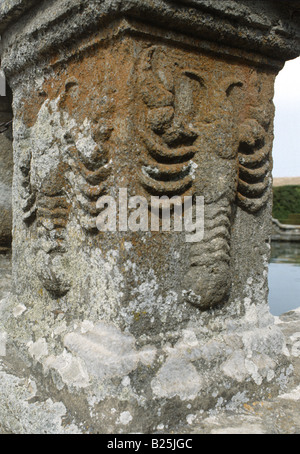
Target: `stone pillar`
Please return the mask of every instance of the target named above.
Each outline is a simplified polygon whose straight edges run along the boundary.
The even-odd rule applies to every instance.
[[[12,137],[12,129],[11,125],[7,125],[7,126],[0,128],[0,252],[5,251],[11,246],[12,226],[12,186],[13,164]],[[10,94],[8,92],[6,96],[0,96],[0,124],[7,124],[12,118],[12,108],[11,104],[12,102]]]
[[[24,360],[43,395],[65,403],[71,421],[101,432],[144,432],[173,427],[198,411],[236,405],[277,392],[288,382],[291,371],[282,334],[268,311],[267,271],[270,247],[273,119],[274,115],[273,96],[274,79],[286,60],[299,54],[299,22],[295,6],[273,1],[262,2],[152,1],[92,1],[74,2],[22,2],[17,14],[5,0],[2,16],[4,26],[2,62],[14,96],[14,175],[13,196],[14,218],[13,265],[14,291],[6,317],[6,352],[10,362]],[[176,198],[169,231],[163,217],[151,217],[150,202],[164,196]],[[191,215],[183,201],[192,200],[193,222],[200,221],[192,233],[187,222]]]

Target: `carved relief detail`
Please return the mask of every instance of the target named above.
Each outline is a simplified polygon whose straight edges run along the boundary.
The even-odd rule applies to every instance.
[[[45,288],[55,297],[60,297],[66,294],[70,289],[71,283],[66,274],[67,261],[64,255],[68,250],[68,242],[66,229],[70,214],[71,204],[68,198],[68,184],[65,178],[66,164],[60,163],[54,171],[48,175],[47,179],[42,183],[42,187],[37,198],[37,227],[39,240],[37,244],[38,258],[37,272]]]
[[[138,72],[138,89],[142,96],[142,100],[147,109],[141,117],[138,133],[142,144],[140,181],[149,194],[173,196],[196,195],[203,196],[199,188],[205,188],[206,197],[205,204],[205,229],[203,241],[190,245],[190,262],[185,281],[190,303],[204,310],[223,302],[228,295],[231,284],[230,273],[230,258],[231,216],[235,193],[235,182],[231,180],[227,186],[227,180],[236,175],[237,167],[236,161],[238,144],[231,111],[231,106],[227,98],[227,90],[232,82],[226,80],[219,84],[203,69],[196,58],[186,65],[180,55],[166,50],[161,51],[156,45],[143,52]],[[220,178],[221,183],[217,182],[216,187],[206,174],[207,163],[202,160],[207,159],[214,167],[211,178]],[[227,175],[222,174],[222,168],[230,171]],[[226,112],[222,112],[227,101]],[[208,182],[201,186],[201,180]],[[228,161],[228,165],[223,162]]]
[[[20,192],[21,202],[21,206],[23,213],[22,217],[24,222],[29,226],[36,218],[36,213],[37,209],[36,204],[36,189],[32,188],[30,176],[31,162],[31,152],[27,152],[19,167],[21,176],[20,181],[21,188]]]
[[[31,129],[31,151],[22,159],[20,167],[21,177],[21,191],[23,219],[28,228],[36,228],[38,239],[34,245],[37,258],[36,263],[36,271],[43,285],[53,297],[60,297],[64,295],[70,290],[72,273],[68,261],[68,247],[70,240],[68,236],[68,224],[72,217],[76,216],[78,222],[86,232],[92,232],[96,230],[96,219],[99,212],[96,206],[97,200],[105,193],[107,180],[111,173],[111,166],[107,142],[111,134],[111,130],[107,125],[101,124],[101,120],[91,125],[87,118],[80,127],[64,109],[66,91],[53,101],[46,100],[41,108],[36,123]]]
[[[186,70],[179,69],[175,70],[175,76],[167,68],[155,69],[153,62],[160,49],[154,46],[144,52],[140,64],[138,85],[144,103],[147,107],[146,120],[145,125],[138,129],[139,134],[146,151],[141,152],[141,165],[140,180],[143,187],[152,195],[186,195],[191,194],[193,179],[193,164],[192,160],[197,150],[195,143],[198,135],[191,125],[186,113],[181,110],[180,88],[188,86],[189,82],[201,84],[201,80],[196,73]]]
[[[186,276],[185,281],[186,285],[192,290],[194,296],[189,298],[189,302],[202,310],[208,309],[226,301],[231,287],[230,262],[231,217],[232,207],[228,200],[222,200],[215,203],[210,204],[205,207],[205,234],[203,239],[200,243],[196,243],[191,247],[190,256],[190,268]]]
[[[45,288],[52,296],[57,298],[66,294],[72,286],[65,270],[67,264],[65,256],[67,249],[66,227],[68,222],[71,205],[68,195],[68,184],[65,177],[67,166],[62,157],[63,153],[58,145],[59,141],[58,133],[59,129],[58,122],[59,116],[58,112],[53,115],[54,106],[47,100],[41,108],[36,124],[31,128],[29,141],[30,145],[22,155],[19,167],[21,176],[21,206],[23,213],[23,220],[28,228],[35,228],[37,235],[37,239],[34,245],[36,273]]]
[[[271,95],[263,84],[263,77],[258,76],[254,70],[247,81],[242,79],[231,85],[228,95],[232,101],[234,110],[234,119],[238,126],[239,141],[238,156],[238,177],[237,200],[240,207],[251,213],[255,213],[265,206],[270,197],[272,161],[271,156],[273,136],[271,129],[274,112],[274,108]]]
[[[186,275],[187,286],[200,298],[190,301],[203,310],[223,303],[228,295],[231,283],[230,264],[232,209],[236,199],[241,207],[251,213],[256,212],[266,204],[270,194],[271,143],[268,122],[263,120],[255,92],[251,87],[248,100],[248,82],[234,79],[235,68],[230,68],[229,79],[223,79],[216,62],[203,58],[203,69],[197,57],[191,55],[185,61],[183,50],[163,48],[153,45],[143,51],[137,63],[134,77],[136,81],[135,91],[137,107],[134,117],[134,131],[138,137],[133,137],[139,157],[138,180],[148,195],[187,196],[205,195],[205,233],[202,242],[190,246],[190,263]],[[56,100],[45,102],[41,109],[35,131],[32,131],[32,153],[21,164],[22,207],[24,221],[30,229],[35,220],[39,237],[38,267],[37,272],[44,286],[55,296],[61,296],[70,290],[72,284],[68,274],[68,225],[74,217],[87,234],[97,233],[96,220],[100,211],[97,207],[98,198],[108,193],[112,175],[111,137],[113,128],[104,108],[96,114],[94,122],[92,112],[79,124],[68,111],[66,99],[70,90],[78,85],[73,81]],[[38,134],[45,126],[51,128],[44,137]],[[239,89],[244,93],[240,99],[235,97]]]
[[[97,207],[97,200],[102,196],[107,193],[107,183],[112,171],[111,161],[109,159],[109,147],[107,142],[111,134],[111,129],[98,125],[99,130],[94,132],[93,137],[98,141],[93,143],[90,139],[92,150],[91,154],[87,157],[84,152],[85,150],[79,144],[78,137],[78,133],[67,134],[67,140],[69,145],[68,150],[69,161],[71,172],[69,176],[72,186],[72,192],[76,205],[76,210],[78,214],[78,219],[80,224],[86,232],[97,232],[96,219],[100,211]],[[81,139],[84,137],[80,131]],[[84,138],[88,140],[88,136]]]
[[[271,185],[270,166],[270,156],[273,142],[266,140],[266,131],[255,119],[247,119],[240,127],[240,143],[238,156],[239,160],[239,178],[237,194],[238,202],[242,208],[250,212],[255,212],[259,210],[265,205],[269,198]]]

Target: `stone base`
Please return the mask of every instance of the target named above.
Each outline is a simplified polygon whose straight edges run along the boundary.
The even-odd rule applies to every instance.
[[[248,297],[217,310],[202,313],[197,320],[191,320],[184,329],[151,337],[151,332],[139,339],[109,323],[85,321],[67,327],[63,319],[54,325],[52,336],[38,338],[32,325],[32,338],[27,337],[21,330],[20,320],[25,320],[29,311],[25,306],[14,300],[10,293],[10,256],[1,256],[0,273],[0,376],[0,432],[5,433],[163,433],[197,431],[202,434],[216,429],[216,425],[209,426],[206,418],[216,414],[222,420],[223,416],[248,412],[253,402],[261,402],[283,393],[289,393],[292,388],[298,385],[300,373],[293,361],[298,355],[297,343],[299,327],[299,318],[292,324],[282,322],[291,320],[291,314],[279,319],[270,315],[266,301],[258,305],[251,304],[251,291],[249,287]],[[144,314],[136,314],[136,323],[140,321]],[[283,335],[282,328],[292,330]]]
[[[297,418],[297,403],[299,396],[299,310],[276,319],[262,330],[261,321],[252,325],[255,314],[249,307],[245,319],[244,330],[236,330],[233,323],[229,323],[226,330],[213,337],[209,329],[191,327],[182,334],[182,338],[173,347],[167,343],[157,353],[134,349],[119,362],[114,361],[113,352],[119,348],[126,349],[126,342],[120,346],[121,337],[125,342],[126,334],[120,333],[114,344],[107,342],[102,344],[105,360],[101,367],[94,362],[85,363],[84,358],[93,356],[93,350],[87,349],[88,338],[90,348],[92,338],[97,335],[95,327],[81,327],[80,357],[66,350],[58,356],[47,356],[46,345],[42,340],[28,346],[33,358],[26,363],[13,355],[10,347],[0,361],[1,387],[0,433],[30,434],[113,433],[117,434],[130,433],[298,433]],[[88,373],[86,368],[92,365],[95,373],[102,374],[102,380]],[[128,369],[134,360],[137,364],[136,369],[128,373]],[[294,424],[288,425],[288,420],[294,415]],[[5,337],[2,332],[2,354],[5,353],[3,341]],[[1,310],[5,308],[5,299],[1,301]],[[73,340],[74,346],[76,338],[74,333]],[[203,343],[198,341],[202,337]]]
[[[2,327],[0,339],[1,369],[1,406],[0,430],[5,433],[153,433],[192,429],[194,423],[200,425],[204,415],[243,410],[253,402],[264,401],[279,394],[288,393],[295,380],[291,359],[284,335],[265,305],[255,306],[245,300],[241,306],[232,305],[214,312],[214,318],[207,312],[197,324],[192,320],[185,329],[172,335],[167,334],[144,345],[130,334],[122,331],[112,324],[84,322],[74,328],[73,332],[66,333],[63,325],[53,333],[53,338],[60,339],[64,348],[57,342],[55,352],[43,337],[30,342],[24,339],[13,340],[15,333],[11,330],[12,320],[21,316],[24,306],[18,304],[7,294],[0,302]],[[292,345],[293,356],[298,352],[297,345]],[[6,331],[10,325],[10,336]]]
[[[46,2],[11,0],[0,3],[1,64],[13,93],[14,126],[13,237],[13,293],[0,296],[0,354],[2,358],[2,431],[56,433],[119,433],[173,431],[205,412],[234,409],[285,391],[293,372],[284,336],[267,309],[267,269],[270,252],[273,119],[274,115],[273,94],[275,77],[287,59],[299,55],[297,6],[276,6],[274,2],[231,2],[148,0],[116,0],[80,2],[76,0]],[[164,228],[163,216],[154,227],[148,218],[151,197],[160,195],[177,198],[176,217],[174,206],[173,229]],[[204,198],[204,212],[197,214],[196,235],[185,235],[191,228],[188,212],[181,216],[177,213],[190,195],[195,203]],[[109,215],[104,208],[108,197],[123,209]],[[110,220],[103,226],[103,210]],[[122,199],[125,190],[130,201]]]

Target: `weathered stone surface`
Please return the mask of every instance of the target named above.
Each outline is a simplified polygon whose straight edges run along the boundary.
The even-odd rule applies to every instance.
[[[14,154],[15,168],[13,190],[14,222],[13,264],[13,294],[2,301],[2,357],[9,370],[32,379],[42,395],[50,397],[45,411],[51,413],[55,401],[59,403],[58,419],[52,431],[61,430],[61,418],[66,408],[72,430],[99,432],[150,432],[175,426],[195,414],[222,407],[222,402],[235,407],[288,389],[293,370],[283,333],[270,315],[267,302],[267,269],[270,250],[272,145],[274,107],[272,103],[274,80],[285,60],[299,53],[297,14],[287,27],[283,19],[293,10],[267,1],[257,15],[258,2],[207,2],[132,1],[74,2],[36,3],[20,17],[2,1],[6,29],[3,38],[2,63],[14,96]],[[151,228],[149,219],[143,225],[137,201],[160,196],[178,196],[182,207],[183,197],[204,198],[204,235],[192,242],[190,232]],[[104,208],[103,195],[112,197],[128,215],[129,229],[119,210],[116,231],[98,231]],[[12,380],[26,401],[28,393],[9,371],[8,390]],[[132,202],[127,209],[124,199],[124,190]]]
[[[266,400],[250,400],[241,389],[234,399],[227,401],[221,396],[217,401],[215,407],[207,411],[190,408],[188,413],[177,426],[165,426],[159,423],[151,429],[152,433],[163,434],[300,434],[299,410],[300,390],[300,311],[296,310],[275,318],[275,324],[280,328],[284,335],[286,343],[286,353],[290,358],[293,369],[293,380],[279,396],[274,395],[271,390]],[[41,389],[31,371],[19,362],[13,364],[9,356],[3,357],[4,336],[1,331],[0,340],[0,350],[2,357],[0,364],[1,386],[0,415],[0,433],[31,434],[72,434],[94,433],[94,428],[82,423],[77,425],[74,419],[70,418],[66,407],[62,401],[53,399],[53,393]],[[0,256],[0,308],[2,321],[6,298],[10,288],[10,281],[11,273],[9,256]],[[31,349],[32,354],[39,358],[45,350],[45,342],[39,341]],[[123,411],[120,416],[120,422],[126,423],[130,418],[129,412]],[[20,305],[14,308],[14,315],[19,316],[26,308]],[[123,386],[129,386],[130,380],[128,376],[123,381]],[[192,380],[192,374],[188,374],[188,379]],[[183,386],[181,393],[187,393]],[[84,331],[88,329],[86,324]]]
[[[245,402],[238,408],[233,406],[232,403],[220,402],[224,407],[225,410],[215,410],[207,413],[197,414],[191,414],[187,419],[187,424],[177,428],[176,433],[185,434],[300,434],[300,416],[299,412],[300,390],[300,334],[299,330],[300,316],[300,309],[288,313],[275,318],[276,326],[280,327],[285,336],[287,347],[287,351],[291,359],[294,379],[287,391],[276,396],[271,393],[266,400],[262,401],[258,400]]]
[[[148,22],[167,29],[190,34],[208,41],[207,46],[211,45],[216,49],[224,44],[241,49],[251,50],[260,54],[283,61],[287,59],[295,58],[299,53],[299,5],[297,1],[273,0],[266,0],[262,3],[255,0],[244,0],[240,1],[232,0],[221,1],[207,0],[142,0],[104,0],[100,1],[94,0],[87,2],[80,0],[54,2],[49,4],[42,4],[37,0],[1,0],[0,7],[0,14],[1,32],[10,28],[10,33],[6,33],[7,45],[14,48],[14,55],[16,59],[11,67],[18,68],[18,63],[23,64],[34,53],[49,49],[50,44],[58,45],[81,35],[87,27],[95,28],[115,18],[125,16]],[[26,26],[21,28],[16,23],[18,18],[24,16]],[[35,49],[32,45],[35,39],[40,44]],[[48,26],[49,22],[51,16],[51,27]],[[217,46],[213,46],[213,42],[217,42]],[[44,40],[39,40],[42,35]]]
[[[13,164],[12,137],[12,129],[11,125],[4,133],[0,134],[0,250],[9,247],[11,243],[12,229],[12,186]],[[0,123],[5,123],[11,120],[12,116],[11,100],[11,96],[0,96]]]

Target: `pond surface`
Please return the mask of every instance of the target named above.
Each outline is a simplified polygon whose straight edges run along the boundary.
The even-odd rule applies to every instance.
[[[294,309],[300,307],[300,243],[276,242],[272,242],[271,254],[271,258],[269,266],[269,301],[270,311],[272,314],[277,316]]]

